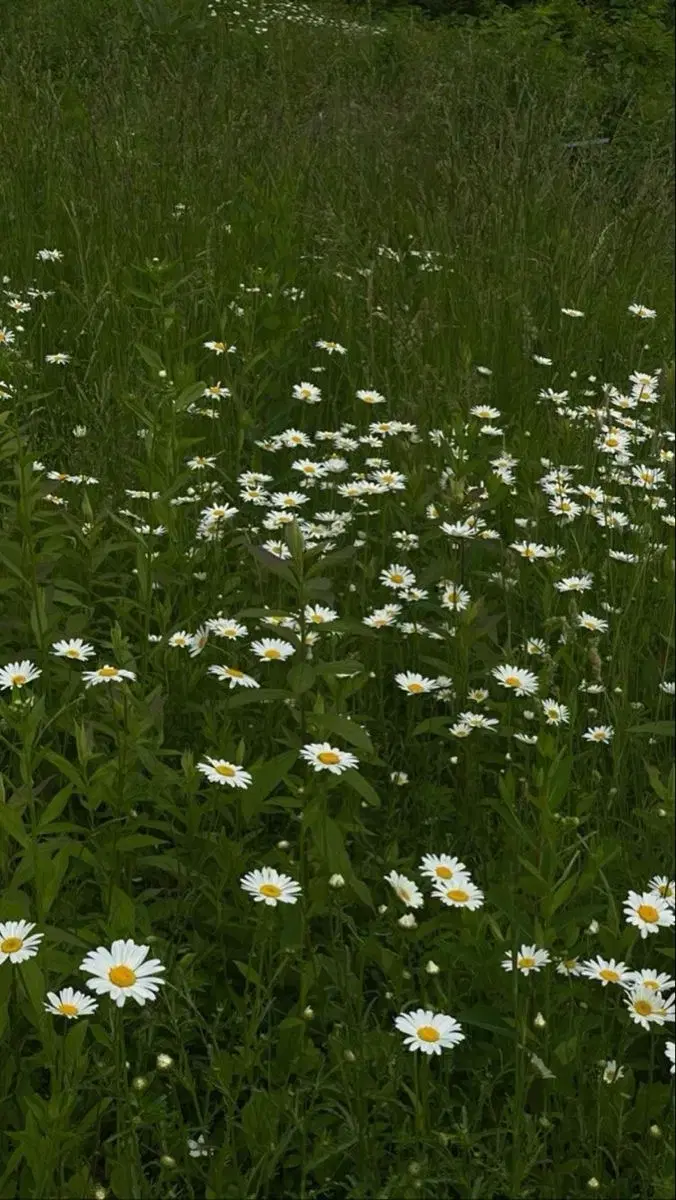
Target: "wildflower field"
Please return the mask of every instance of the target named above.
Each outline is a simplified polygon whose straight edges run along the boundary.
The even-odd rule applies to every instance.
[[[416,21],[347,19],[345,6],[239,0],[28,0],[3,6],[0,96],[0,1197],[377,1200],[401,1197],[668,1197],[673,1195],[674,997],[673,98],[614,101],[610,144],[569,148],[606,132],[606,85],[587,64],[511,22],[434,32]]]

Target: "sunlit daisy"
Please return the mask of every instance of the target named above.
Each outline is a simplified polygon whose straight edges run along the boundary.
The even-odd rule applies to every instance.
[[[207,671],[223,681],[228,681],[230,690],[232,690],[237,686],[248,688],[259,688],[260,686],[257,681],[243,672],[233,667],[217,665],[211,665]]]
[[[389,883],[399,898],[408,907],[417,909],[423,906],[424,902],[424,898],[416,884],[405,876],[393,870],[388,875],[384,876],[385,881]]]
[[[484,893],[470,881],[454,881],[450,884],[437,880],[434,885],[433,895],[441,900],[444,905],[451,907],[463,907],[473,911],[484,905]]]
[[[47,998],[49,1002],[44,1004],[45,1010],[53,1015],[61,1015],[70,1020],[93,1014],[98,1007],[97,1002],[91,997],[70,987],[66,987],[58,993],[47,992]]]
[[[588,728],[582,736],[583,740],[594,743],[609,743],[612,739],[614,735],[614,731],[612,727],[608,726],[596,726]]]
[[[422,875],[431,879],[434,883],[447,884],[469,881],[469,873],[465,865],[458,858],[445,854],[438,855],[430,854],[425,854],[420,863],[418,869]]]
[[[57,656],[80,661],[85,661],[95,653],[94,648],[89,644],[78,638],[74,638],[56,642],[52,644],[53,653]]]
[[[606,620],[585,612],[583,612],[577,616],[577,625],[580,627],[596,633],[601,632],[606,632],[608,629],[608,623]]]
[[[86,985],[98,995],[108,994],[118,1007],[123,1007],[128,998],[134,999],[142,1007],[148,1000],[155,1001],[159,987],[166,982],[160,975],[166,969],[158,959],[146,959],[150,948],[146,945],[138,945],[132,940],[117,939],[113,942],[110,950],[101,946],[86,955],[79,969],[90,976]]]
[[[339,614],[334,610],[322,605],[306,605],[304,611],[305,620],[315,625],[331,623],[335,621],[339,618]]]
[[[240,767],[225,760],[216,759],[206,756],[206,763],[198,763],[197,768],[210,782],[245,790],[252,784],[252,776]]]
[[[616,962],[615,959],[606,960],[597,955],[596,959],[590,959],[583,962],[581,972],[585,977],[598,981],[604,988],[610,983],[628,987],[631,981],[632,973],[624,962]]]
[[[661,1026],[668,1022],[674,1022],[675,1003],[673,997],[665,998],[661,993],[645,987],[639,986],[631,989],[625,1000],[631,1019],[648,1031],[651,1024]]]
[[[262,902],[269,906],[275,906],[279,903],[295,904],[301,892],[301,886],[288,875],[281,874],[273,868],[265,866],[261,869],[257,869],[244,875],[240,880],[241,888],[253,897],[256,902]]]
[[[316,772],[326,770],[333,774],[340,774],[349,769],[356,769],[359,764],[359,759],[350,752],[343,751],[326,743],[314,743],[305,745],[300,751],[301,757],[312,766]]]
[[[134,672],[108,665],[104,665],[92,671],[83,672],[82,677],[85,681],[87,687],[94,686],[104,683],[121,683],[125,680],[136,681],[136,675]]]
[[[432,692],[437,688],[437,681],[413,672],[404,672],[395,675],[395,681],[401,689],[411,695],[417,695]]]
[[[542,709],[546,718],[547,724],[556,725],[569,723],[569,709],[564,705],[559,703],[551,698],[541,701]]]
[[[666,876],[654,876],[649,882],[649,890],[656,893],[670,905],[673,907],[676,896],[676,883]]]
[[[256,656],[262,661],[282,661],[288,658],[295,653],[295,649],[289,642],[279,639],[261,639],[260,641],[256,641],[251,644],[251,649]]]
[[[192,635],[182,630],[176,632],[169,637],[168,641],[168,645],[173,648],[188,648],[191,642]]]
[[[381,572],[379,578],[384,585],[395,590],[410,587],[415,584],[415,576],[412,571],[403,565],[397,564],[392,564]]]
[[[672,927],[676,920],[673,909],[669,906],[668,902],[655,892],[645,892],[641,894],[630,890],[623,907],[627,923],[636,926],[644,940],[649,934],[656,933],[660,927]]]
[[[630,982],[632,987],[636,987],[641,986],[653,991],[658,991],[662,992],[672,990],[676,985],[676,981],[667,974],[647,968],[639,969],[630,972]]]
[[[420,1008],[398,1015],[394,1020],[395,1026],[404,1035],[404,1043],[412,1051],[420,1051],[429,1055],[440,1055],[443,1049],[452,1048],[464,1039],[460,1024],[451,1016]]]
[[[558,964],[556,969],[558,974],[569,977],[577,977],[583,975],[583,969],[578,957],[573,958],[561,959]]]
[[[359,390],[356,394],[357,398],[369,405],[375,405],[385,403],[385,397],[376,391],[372,390]]]
[[[19,964],[35,956],[44,935],[42,933],[30,934],[36,925],[21,919],[16,921],[0,922],[0,966],[7,960],[13,963]]]
[[[37,668],[29,659],[16,662],[10,662],[4,667],[0,669],[0,689],[5,690],[22,687],[38,678],[42,673],[41,669]]]
[[[491,673],[502,686],[513,691],[516,696],[534,695],[538,689],[538,678],[532,673],[514,666],[507,665],[494,668]]]
[[[511,954],[506,956],[501,965],[507,971],[511,972],[515,967],[526,976],[532,971],[538,971],[550,962],[550,956],[547,950],[524,944],[517,953],[515,962]]]

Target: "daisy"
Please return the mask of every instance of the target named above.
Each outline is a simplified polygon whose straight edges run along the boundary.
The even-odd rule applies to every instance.
[[[312,766],[316,772],[325,770],[338,775],[349,769],[357,768],[360,760],[353,754],[331,746],[328,742],[307,744],[300,751],[301,757]]]
[[[529,656],[538,657],[545,655],[547,650],[547,646],[543,639],[538,638],[528,639],[524,647],[525,653],[529,655]]]
[[[476,416],[479,420],[486,421],[491,421],[496,420],[501,416],[501,412],[498,409],[488,405],[475,405],[470,410],[470,414]]]
[[[300,885],[287,875],[278,873],[274,868],[265,866],[246,874],[240,880],[241,888],[252,896],[256,902],[262,902],[269,906],[275,906],[279,903],[295,904],[301,891]]]
[[[581,972],[585,977],[599,981],[604,988],[610,983],[625,987],[630,985],[632,974],[624,962],[616,962],[615,959],[605,960],[600,955],[596,958],[584,961],[581,967]]]
[[[47,992],[47,998],[49,1002],[44,1004],[45,1010],[53,1015],[62,1015],[71,1020],[94,1013],[98,1007],[97,1002],[85,994],[70,987],[62,989],[59,993]]]
[[[68,658],[74,660],[85,661],[94,654],[94,649],[91,645],[78,638],[72,639],[59,641],[52,644],[52,650],[56,656]]]
[[[657,315],[656,310],[653,310],[643,305],[636,303],[632,303],[628,308],[629,312],[643,319],[654,319]]]
[[[423,906],[424,902],[424,897],[417,887],[416,884],[405,876],[393,870],[388,875],[384,876],[385,881],[389,883],[397,895],[407,907],[414,908],[419,908]]]
[[[503,687],[513,690],[517,696],[534,695],[538,689],[538,678],[531,672],[507,665],[494,668],[491,673]]]
[[[471,597],[468,591],[459,585],[449,581],[444,581],[441,586],[441,606],[450,610],[460,612],[464,611],[469,605],[471,601]]]
[[[411,695],[415,695],[432,692],[437,688],[437,681],[433,679],[411,672],[405,672],[395,675],[395,681],[401,689]]]
[[[229,640],[235,640],[247,636],[248,630],[246,626],[234,620],[219,617],[207,621],[206,623],[208,630],[217,637],[225,638]]]
[[[590,574],[575,575],[561,579],[555,583],[555,589],[562,593],[569,592],[582,592],[590,589],[593,584],[593,576]]]
[[[625,1074],[624,1068],[618,1065],[615,1060],[607,1060],[601,1063],[604,1068],[602,1077],[604,1082],[609,1085],[623,1078]]]
[[[507,955],[501,965],[507,971],[511,972],[515,967],[527,976],[532,971],[538,971],[550,962],[550,956],[547,950],[538,948],[534,945],[527,945],[523,944],[516,954],[516,965],[511,954]]]
[[[577,957],[566,959],[561,959],[558,964],[556,969],[558,974],[569,977],[577,977],[583,975],[583,969]]]
[[[21,963],[35,956],[44,934],[31,934],[31,930],[35,929],[35,925],[22,919],[17,921],[0,922],[0,966],[8,959],[13,963]]]
[[[127,679],[131,681],[136,681],[136,673],[127,670],[108,665],[104,665],[96,670],[83,672],[82,678],[86,681],[86,687],[95,686],[102,683],[120,683]]]
[[[665,1054],[667,1058],[671,1063],[671,1074],[675,1074],[676,1050],[676,1044],[672,1041],[667,1041],[665,1045]]]
[[[612,727],[608,726],[596,726],[594,727],[589,727],[582,736],[583,740],[595,743],[609,743],[612,739],[614,735],[614,731]]]
[[[547,724],[554,725],[565,724],[569,724],[569,710],[567,706],[560,704],[553,699],[549,698],[541,701],[542,709],[546,718]]]
[[[641,986],[653,991],[657,991],[661,992],[671,990],[676,986],[676,981],[667,974],[644,968],[630,972],[631,980],[631,986],[636,987]]]
[[[451,1048],[464,1039],[460,1024],[451,1016],[420,1008],[407,1013],[402,1013],[394,1019],[395,1027],[405,1035],[404,1042],[412,1052],[418,1050],[429,1055],[440,1055],[442,1050]]]
[[[155,1000],[158,988],[166,982],[159,974],[165,970],[159,959],[146,959],[150,948],[146,945],[138,945],[132,940],[117,939],[109,950],[101,946],[89,952],[80,965],[80,970],[90,975],[86,985],[98,995],[108,994],[118,1007],[123,1007],[128,997],[133,999],[143,1007],[147,1000]]]
[[[673,909],[669,906],[666,900],[654,892],[645,892],[641,894],[630,890],[623,907],[627,923],[634,925],[639,929],[642,939],[646,938],[649,933],[656,933],[659,927],[672,927],[676,920]]]
[[[197,769],[203,773],[210,782],[245,790],[252,784],[252,776],[240,767],[225,760],[216,759],[206,756],[207,763],[197,763]]]
[[[214,1153],[214,1148],[207,1145],[203,1133],[196,1139],[187,1138],[187,1143],[189,1156],[194,1158],[205,1157],[211,1157]]]
[[[372,390],[359,390],[356,394],[357,398],[369,405],[373,405],[385,403],[385,397],[376,391]]]
[[[42,671],[29,660],[11,662],[0,670],[0,689],[5,690],[16,687],[20,688],[33,681],[41,675]]]
[[[418,869],[422,875],[431,879],[434,883],[447,884],[463,883],[469,881],[469,874],[465,865],[458,858],[443,854],[439,855],[425,854],[420,863]]]
[[[441,900],[444,905],[455,907],[464,907],[473,912],[484,904],[484,893],[469,880],[460,882],[455,880],[451,885],[437,881],[434,886],[433,895]]]
[[[655,892],[669,904],[673,907],[675,902],[676,892],[676,883],[665,876],[654,876],[649,882],[649,888],[651,892]]]
[[[320,624],[331,623],[339,619],[339,614],[335,611],[325,606],[319,605],[312,606],[306,605],[304,611],[305,620],[315,624]]]
[[[509,545],[514,550],[524,558],[532,562],[538,559],[549,559],[555,556],[555,550],[538,543],[528,542],[516,542]]]
[[[648,1031],[651,1023],[662,1026],[666,1021],[674,1022],[675,1007],[673,998],[666,999],[659,993],[645,987],[637,986],[631,990],[625,1001],[632,1020]]]
[[[190,644],[192,636],[185,631],[177,631],[168,638],[168,645],[173,648],[187,648]]]
[[[346,348],[334,341],[327,341],[323,339],[320,339],[315,342],[315,347],[325,350],[330,355],[336,352],[342,355],[346,354],[347,352]]]
[[[262,661],[284,660],[295,653],[295,649],[289,642],[278,639],[262,639],[251,644],[251,649],[258,657]]]
[[[577,618],[577,625],[592,632],[606,632],[608,629],[608,622],[604,619],[599,618],[583,611]]]
[[[259,683],[254,679],[238,669],[226,666],[216,665],[212,665],[208,668],[208,672],[214,675],[221,680],[228,680],[230,690],[232,690],[237,686],[241,686],[247,688],[260,688]]]
[[[49,354],[45,356],[45,361],[50,364],[63,365],[67,364],[70,360],[70,355],[60,352],[53,354]]]
[[[579,310],[567,308],[561,308],[561,312],[571,317],[577,318],[581,318],[585,316],[584,312]]]
[[[392,564],[381,572],[379,578],[380,582],[386,586],[395,590],[401,588],[407,588],[415,585],[415,576],[412,571],[405,566],[398,564]]]

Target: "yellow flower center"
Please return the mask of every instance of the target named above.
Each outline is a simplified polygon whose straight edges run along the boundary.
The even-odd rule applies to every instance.
[[[424,691],[424,688],[422,684],[415,682],[407,684],[409,692],[416,694],[418,694]]]
[[[323,623],[324,619],[321,614],[314,613],[310,618],[311,622],[319,624]]]
[[[447,866],[443,865],[439,865],[434,868],[436,876],[442,879],[451,879],[453,874],[452,870]]]
[[[26,675],[19,673],[11,676],[11,680],[14,686],[20,686],[24,685],[27,681]]]
[[[410,898],[410,893],[407,889],[403,888],[397,889],[397,894],[402,901],[408,902]]]
[[[522,969],[528,969],[532,968],[535,964],[535,958],[528,956],[523,956],[518,958],[517,962],[517,966]]]
[[[236,769],[227,764],[221,764],[215,767],[216,772],[221,776],[228,778],[233,778],[236,774]]]
[[[433,1043],[439,1040],[440,1035],[438,1030],[431,1026],[421,1026],[416,1030],[417,1036],[421,1041]]]
[[[78,1011],[77,1005],[70,1003],[60,1003],[58,1006],[59,1011],[64,1015],[69,1016],[73,1016],[77,1015]]]
[[[105,666],[101,668],[97,671],[98,675],[104,678],[110,678],[115,677],[118,673],[118,669],[114,667],[110,666]]]
[[[125,965],[118,965],[109,969],[108,974],[109,981],[114,985],[121,988],[127,988],[132,986],[136,980],[136,974],[132,969]]]
[[[655,991],[659,990],[659,983],[655,980],[643,980],[642,982],[643,986],[650,990],[654,990]]]
[[[648,904],[643,904],[638,907],[637,912],[638,916],[644,921],[649,923],[653,923],[657,922],[659,914],[657,909],[653,906]]]
[[[245,673],[237,669],[231,668],[226,668],[227,674],[233,678],[243,678]]]
[[[620,976],[617,972],[609,968],[603,968],[599,973],[601,978],[609,982],[619,982]]]
[[[332,751],[323,751],[317,754],[318,760],[325,765],[337,765],[340,761],[340,755]]]
[[[67,657],[76,659],[80,657],[80,652],[78,648],[69,647],[65,653]]]
[[[403,582],[403,576],[399,573],[392,573],[390,577],[391,582],[399,584]]]
[[[640,1015],[645,1017],[649,1015],[653,1012],[653,1008],[650,1002],[646,1000],[636,1000],[633,1006],[635,1011]]]
[[[519,687],[521,681],[516,675],[510,675],[506,676],[504,681],[506,685],[513,687]]]
[[[11,935],[0,943],[0,952],[8,955],[19,951],[23,945],[23,939]]]
[[[573,959],[564,960],[564,967],[568,970],[572,970],[577,964],[577,959],[573,958]]]
[[[264,657],[270,659],[279,659],[281,656],[279,650],[273,648],[269,648],[264,651]]]
[[[282,895],[282,890],[278,885],[271,883],[265,883],[260,886],[260,893],[266,897],[277,898]]]
[[[462,889],[450,889],[445,893],[449,899],[462,903],[466,902],[469,898],[469,893]]]

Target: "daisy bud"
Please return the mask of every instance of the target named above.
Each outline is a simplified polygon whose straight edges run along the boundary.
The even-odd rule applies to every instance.
[[[430,975],[435,975],[439,973],[440,969],[438,965],[432,960],[428,960],[425,966],[425,971]]]
[[[277,848],[281,850],[286,850],[289,848],[290,844],[287,840],[280,840],[277,844]]]
[[[417,921],[412,913],[406,913],[398,920],[398,924],[403,928],[410,929],[417,927]]]
[[[144,1077],[138,1076],[133,1079],[132,1083],[132,1087],[135,1091],[142,1092],[147,1088],[148,1084],[148,1080]]]
[[[167,1054],[161,1053],[157,1055],[156,1062],[156,1067],[160,1070],[168,1070],[173,1064],[173,1059]]]
[[[652,1137],[657,1139],[661,1138],[662,1134],[661,1128],[656,1124],[652,1124],[649,1128],[649,1132]]]
[[[304,1019],[308,1020],[312,1020],[314,1016],[314,1011],[311,1006],[307,1005],[303,1011],[303,1015]]]
[[[341,888],[345,885],[345,879],[341,874],[337,873],[331,876],[329,880],[329,886],[336,889]]]
[[[403,970],[402,973],[402,977],[407,980],[411,980],[411,972],[407,970]]]
[[[452,765],[457,765],[458,761],[458,757],[456,756],[451,756],[450,760],[449,760]]]
[[[590,1190],[595,1191],[599,1189],[600,1185],[599,1180],[595,1177],[591,1177],[587,1182],[587,1186]]]
[[[94,1200],[105,1200],[107,1193],[106,1189],[103,1186],[99,1185],[94,1190],[93,1194]]]
[[[158,372],[158,376],[163,379],[167,377],[167,371],[163,369]]]
[[[176,1160],[172,1156],[168,1155],[162,1155],[160,1159],[160,1164],[167,1169],[171,1169],[175,1168],[176,1164]]]
[[[589,934],[594,935],[598,933],[599,929],[599,924],[597,920],[593,919],[588,926],[587,931]]]
[[[383,915],[387,910],[388,906],[384,904],[382,904],[378,906],[378,910],[377,910],[380,915]]]
[[[538,1012],[534,1019],[534,1024],[536,1028],[544,1028],[546,1025],[546,1020],[541,1012]]]
[[[354,1063],[356,1060],[356,1056],[352,1050],[348,1049],[344,1051],[344,1058],[347,1062]]]
[[[548,1130],[552,1128],[552,1122],[544,1115],[539,1116],[539,1124],[544,1130]]]

